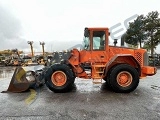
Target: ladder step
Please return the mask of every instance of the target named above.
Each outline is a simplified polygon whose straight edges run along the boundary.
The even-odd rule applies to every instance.
[[[102,79],[102,77],[93,77],[93,79]]]
[[[95,72],[98,73],[105,73],[102,71],[98,71],[100,72]]]
[[[102,83],[102,79],[96,80],[98,79],[94,80],[94,78],[92,82],[95,84],[101,84]]]
[[[104,65],[91,65],[94,67],[107,67]]]
[[[101,84],[103,82],[92,82],[95,84]]]

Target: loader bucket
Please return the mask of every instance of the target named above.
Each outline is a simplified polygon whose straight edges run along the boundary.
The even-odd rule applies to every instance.
[[[26,78],[26,72],[23,68],[19,67],[18,66],[15,70],[11,80],[8,88],[7,91],[12,92],[22,92],[28,90],[29,86],[28,80]]]
[[[8,88],[6,92],[8,91],[9,92],[23,92],[29,90],[30,88],[34,88],[38,86],[40,86],[41,82],[38,80],[36,79],[40,77],[39,76],[38,77],[35,71],[28,70],[30,71],[25,71],[25,69],[21,67],[17,67],[15,70],[10,83]]]

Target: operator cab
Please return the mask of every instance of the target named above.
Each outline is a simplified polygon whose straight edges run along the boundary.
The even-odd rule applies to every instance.
[[[106,46],[108,43],[107,44],[108,40],[108,34],[109,36],[108,28],[85,28],[84,32],[83,45],[83,50],[94,51],[102,51],[106,50]]]
[[[92,64],[93,62],[96,63],[100,63],[101,60],[101,63],[106,63],[107,59],[108,61],[108,57],[107,55],[109,51],[108,43],[109,29],[107,28],[85,28],[84,30],[83,47],[83,48],[80,53],[80,62],[84,63],[88,63]]]

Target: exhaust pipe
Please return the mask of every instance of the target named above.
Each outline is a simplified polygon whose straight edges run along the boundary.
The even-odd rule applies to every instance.
[[[124,44],[126,37],[127,34],[125,32],[121,37],[121,46],[124,46]]]

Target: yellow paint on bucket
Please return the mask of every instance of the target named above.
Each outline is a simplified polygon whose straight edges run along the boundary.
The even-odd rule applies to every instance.
[[[26,71],[23,69],[21,69],[16,75],[16,80],[19,82],[21,82],[21,78],[26,74]]]

